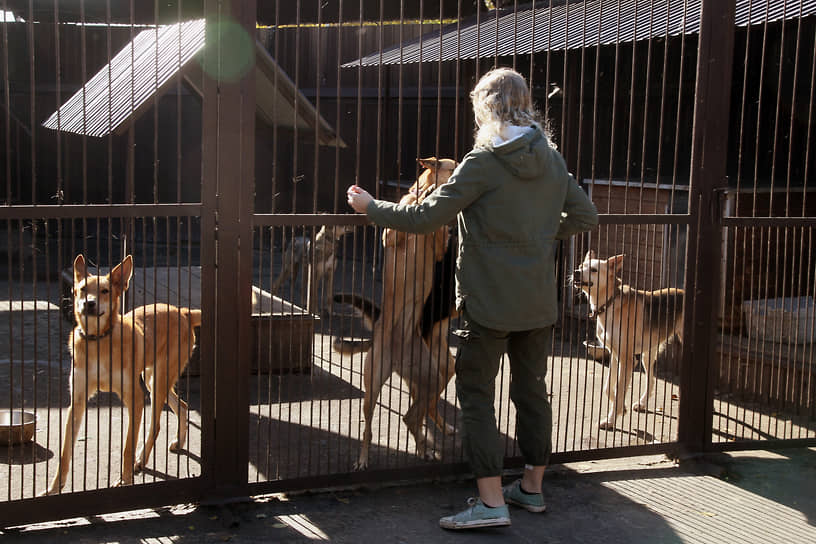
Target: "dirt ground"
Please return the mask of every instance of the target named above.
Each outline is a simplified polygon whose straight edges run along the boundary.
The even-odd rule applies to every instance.
[[[333,335],[359,335],[359,326],[343,308],[337,308],[332,319],[322,319],[312,341],[312,373],[256,374],[251,377],[249,476],[251,482],[350,472],[356,459],[362,431],[362,355],[341,356],[330,348]],[[70,361],[65,344],[71,327],[60,315],[61,296],[56,286],[39,283],[37,291],[10,292],[7,285],[0,286],[0,320],[0,348],[0,408],[23,406],[36,412],[38,419],[34,443],[0,449],[0,502],[33,496],[43,491],[55,471],[65,411],[68,405]],[[568,452],[632,445],[665,443],[676,439],[679,390],[671,361],[660,362],[656,392],[647,413],[628,413],[619,420],[616,431],[600,431],[596,425],[608,407],[601,391],[609,365],[588,358],[579,341],[557,335],[548,379],[554,410],[554,452]],[[66,490],[96,489],[111,486],[119,479],[123,427],[126,414],[115,395],[101,394],[93,399],[74,451],[73,476],[67,483]],[[178,388],[191,406],[188,444],[180,454],[168,453],[167,445],[175,436],[176,420],[166,408],[161,432],[147,470],[137,476],[136,484],[160,480],[193,477],[201,472],[200,383],[196,376],[184,376]],[[402,381],[394,376],[383,388],[375,413],[371,469],[417,466],[431,462],[419,457],[401,419],[410,398]],[[812,437],[816,434],[812,420],[783,413],[764,412],[718,397],[715,407],[715,433],[722,441],[754,433],[759,437]],[[509,365],[503,365],[501,379],[497,381],[496,415],[508,455],[519,455],[514,436],[515,411],[506,399],[509,385]],[[463,460],[460,439],[431,429],[438,454],[444,463]],[[451,381],[438,404],[446,420],[455,427],[459,416],[455,400],[455,384]],[[644,384],[643,373],[637,373],[626,403],[630,406]]]

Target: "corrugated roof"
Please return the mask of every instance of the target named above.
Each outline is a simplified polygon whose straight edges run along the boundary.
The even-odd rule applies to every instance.
[[[179,72],[204,46],[205,21],[201,19],[143,30],[64,104],[42,124],[47,128],[91,136],[101,137],[115,131],[132,115]]]
[[[95,137],[121,132],[151,104],[154,97],[168,88],[176,76],[183,73],[187,65],[205,46],[205,20],[201,19],[176,24],[159,26],[141,32],[103,67],[79,90],[43,123],[46,128]],[[297,127],[306,130],[317,130],[319,143],[323,145],[346,147],[344,143],[263,47],[256,39],[256,96],[258,113],[267,122],[285,127]],[[185,77],[196,92],[200,92],[199,85]]]
[[[405,64],[536,53],[541,51],[572,49],[695,33],[699,32],[701,0],[594,0],[582,2],[552,0],[552,6],[485,15],[479,22],[460,26],[452,25],[421,37],[347,63],[342,67],[367,66],[385,64]],[[816,0],[736,0],[736,26],[744,26],[816,14]]]

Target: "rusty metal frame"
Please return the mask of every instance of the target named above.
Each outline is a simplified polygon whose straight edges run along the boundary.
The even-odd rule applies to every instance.
[[[214,394],[209,401],[202,399],[202,420],[209,425],[202,434],[202,450],[206,460],[202,469],[211,496],[234,496],[245,494],[247,468],[249,369],[250,354],[249,319],[251,302],[252,232],[249,219],[253,204],[255,141],[255,70],[249,69],[236,80],[228,80],[219,73],[206,75],[204,82],[203,139],[203,206],[208,212],[203,220],[204,232],[211,233],[202,249],[202,313],[207,316],[202,326],[202,361],[211,361],[214,366],[202,374],[202,391]],[[237,24],[254,37],[256,22],[256,1],[225,1],[207,0],[205,4],[205,14],[216,48],[205,53],[218,56],[206,61],[209,66],[227,66],[241,61],[230,56],[234,51],[226,39],[218,33],[222,25]]]
[[[713,337],[716,332],[712,326],[715,317],[716,285],[704,278],[718,278],[721,258],[719,245],[704,241],[719,240],[721,227],[716,189],[727,185],[726,168],[729,111],[734,41],[735,3],[716,0],[703,0],[702,4],[696,84],[692,148],[689,210],[696,220],[690,223],[686,251],[686,296],[684,301],[685,331],[681,382],[680,419],[677,438],[688,451],[703,451],[710,444],[713,406],[714,342]]]

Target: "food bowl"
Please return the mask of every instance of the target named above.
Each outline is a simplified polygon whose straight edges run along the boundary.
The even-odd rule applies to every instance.
[[[26,443],[33,440],[37,418],[35,413],[23,410],[11,410],[5,409],[0,411],[0,445],[9,445]]]
[[[602,361],[606,358],[608,354],[607,350],[603,344],[597,340],[585,340],[583,344],[589,357],[597,361]]]

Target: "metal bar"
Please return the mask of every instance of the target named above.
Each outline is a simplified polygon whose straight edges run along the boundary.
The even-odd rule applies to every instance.
[[[345,487],[374,482],[393,482],[447,477],[468,474],[471,468],[469,464],[464,462],[421,465],[342,473],[325,476],[310,476],[253,483],[248,486],[248,490],[252,495],[278,492],[302,490],[318,491],[338,487]],[[617,458],[627,456],[663,454],[672,455],[678,450],[677,444],[649,444],[643,445],[552,453],[551,464],[558,464]],[[520,457],[505,457],[504,466],[509,469],[523,467],[525,461]]]
[[[362,226],[369,225],[370,221],[364,216],[351,214],[253,214],[253,221],[256,226],[310,226],[333,225],[355,225]],[[600,224],[605,225],[689,225],[693,217],[687,214],[599,214]]]
[[[58,219],[107,218],[111,217],[126,218],[155,217],[197,217],[202,214],[203,206],[199,204],[137,204],[94,204],[18,206],[0,206],[0,219]]]
[[[214,372],[216,353],[216,298],[217,278],[216,273],[217,235],[218,177],[216,168],[216,154],[218,150],[218,81],[202,70],[202,119],[201,222],[201,298],[202,320],[199,339],[201,406],[201,475],[207,487],[212,489],[218,468],[216,456],[215,421],[215,376]],[[201,65],[215,65],[217,53],[213,47],[203,49]],[[213,23],[217,22],[217,2],[209,2],[204,4],[204,13]],[[215,28],[214,24],[208,28]]]
[[[721,220],[723,227],[754,227],[758,228],[781,227],[785,228],[800,227],[816,227],[816,217],[724,217]]]
[[[719,203],[713,190],[725,184],[731,78],[733,59],[735,3],[718,0],[703,0],[701,16],[692,143],[689,210],[697,219],[690,223],[687,240],[684,309],[684,337],[685,345],[680,383],[681,388],[678,439],[689,451],[700,451],[710,446],[713,404],[714,343],[712,337],[716,332],[711,326],[715,318],[718,284],[710,278],[718,278],[721,260],[720,245],[711,242],[720,238]]]
[[[809,448],[816,447],[816,438],[787,438],[785,439],[755,440],[740,439],[726,442],[719,442],[710,446],[710,451],[722,452],[735,451],[766,450],[773,450],[787,448]]]
[[[204,153],[204,172],[213,171],[210,190],[216,189],[218,196],[217,240],[215,314],[208,316],[215,321],[217,339],[214,346],[215,402],[214,412],[216,441],[211,452],[213,494],[241,495],[247,484],[248,448],[248,384],[251,353],[250,323],[252,268],[252,236],[251,217],[254,189],[248,181],[254,179],[255,85],[254,59],[231,58],[236,49],[225,47],[227,35],[211,34],[220,22],[235,20],[252,41],[255,35],[256,1],[227,2],[205,1],[205,11],[208,21],[208,43],[217,59],[217,64],[210,64],[216,71],[205,78],[205,116],[214,124],[204,124],[209,131],[205,138],[218,138],[213,154]],[[219,71],[221,67],[239,65],[246,62],[250,69],[231,80]]]
[[[153,506],[157,504],[171,504],[189,501],[200,501],[203,497],[203,481],[199,478],[176,481],[162,481],[144,485],[137,485],[78,492],[60,495],[31,498],[15,501],[6,502],[0,510],[0,527],[7,527],[58,519],[87,516],[92,513],[99,514],[124,511]]]

